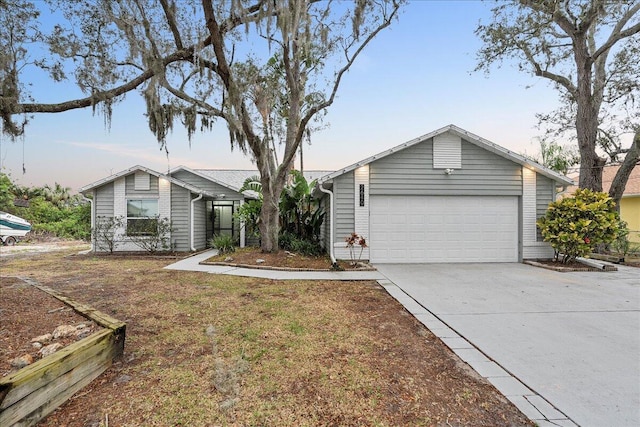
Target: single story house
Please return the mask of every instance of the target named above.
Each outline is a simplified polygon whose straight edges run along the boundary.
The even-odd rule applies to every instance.
[[[452,124],[336,171],[304,171],[308,180],[319,179],[313,192],[327,212],[321,234],[321,243],[335,259],[350,259],[344,239],[354,232],[366,238],[368,246],[361,257],[375,263],[396,262],[411,263],[434,262],[517,262],[525,258],[551,257],[554,251],[541,238],[534,222],[542,216],[560,188],[573,184],[572,180]],[[82,194],[92,196],[92,227],[105,218],[123,218],[116,251],[141,250],[131,242],[130,234],[137,231],[136,225],[154,218],[167,218],[174,225],[169,239],[172,250],[191,251],[203,249],[213,235],[230,234],[243,246],[248,243],[244,228],[233,217],[234,212],[245,202],[258,197],[254,192],[239,192],[246,178],[257,175],[257,171],[191,169],[183,165],[163,174],[138,165],[80,188]],[[92,241],[94,251],[107,250],[101,242]]]
[[[368,246],[361,257],[374,263],[487,262],[517,262],[525,259],[553,257],[552,247],[543,242],[535,221],[542,216],[561,188],[574,184],[570,179],[524,157],[453,125],[449,125],[351,165],[321,178],[314,193],[328,212],[322,235],[324,244],[336,259],[350,259],[344,240],[353,232],[366,238]]]
[[[91,223],[92,228],[101,221],[111,218],[122,218],[122,226],[115,230],[117,237],[115,251],[141,251],[131,240],[131,234],[140,232],[139,224],[165,218],[172,223],[172,231],[167,238],[172,250],[181,251],[195,251],[207,248],[209,239],[216,235],[226,234],[234,237],[241,247],[252,241],[245,234],[245,229],[233,216],[237,209],[248,200],[256,199],[258,195],[251,191],[239,192],[246,179],[258,175],[258,170],[225,170],[191,169],[183,165],[164,173],[137,165],[80,188],[80,193],[86,196],[92,196]],[[307,171],[304,176],[310,181],[324,175],[330,171]],[[92,251],[108,251],[104,241],[97,241],[93,238]]]
[[[636,166],[632,171],[627,182],[623,195],[620,201],[620,218],[627,223],[628,228],[630,231],[628,238],[630,242],[640,243],[640,168]],[[606,165],[603,169],[603,191],[608,192],[611,186],[613,180],[619,169],[620,165]],[[576,186],[569,186],[563,194],[568,195],[573,194],[578,187]],[[577,180],[579,176],[577,174],[571,177]]]

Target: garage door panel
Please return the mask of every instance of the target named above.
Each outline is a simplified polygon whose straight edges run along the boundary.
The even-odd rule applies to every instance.
[[[471,196],[467,197],[447,196],[372,196],[370,202],[370,246],[372,262],[516,262],[518,258],[518,197],[486,196]]]

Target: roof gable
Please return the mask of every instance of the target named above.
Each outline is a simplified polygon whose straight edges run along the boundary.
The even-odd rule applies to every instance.
[[[173,184],[177,185],[194,193],[203,194],[210,197],[214,197],[215,196],[197,187],[170,176],[158,172],[140,165],[137,165],[97,181],[80,188],[78,192],[83,193],[114,181],[120,178],[139,172],[144,172],[157,177],[165,179]]]
[[[555,181],[564,185],[569,185],[574,184],[572,180],[560,174],[505,148],[451,124],[382,152],[346,167],[320,178],[319,183],[321,184],[363,166],[413,146],[442,134],[449,132],[459,136],[466,141],[486,150],[494,153],[513,162],[529,168]]]

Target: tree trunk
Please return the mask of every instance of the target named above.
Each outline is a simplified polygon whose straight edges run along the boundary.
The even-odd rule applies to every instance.
[[[585,36],[581,35],[574,38],[574,57],[577,68],[577,87],[575,92],[577,109],[576,114],[576,130],[581,162],[580,166],[579,187],[590,189],[594,191],[602,191],[602,174],[606,159],[601,158],[596,152],[598,128],[598,113],[600,109],[599,97],[592,93],[592,64],[590,59]]]
[[[279,220],[279,211],[278,200],[279,198],[272,194],[271,191],[263,191],[263,203],[260,216],[260,222],[259,226],[261,239],[261,250],[264,252],[274,252],[278,250]]]
[[[612,182],[611,186],[609,190],[609,194],[614,200],[616,204],[616,208],[619,212],[620,209],[619,204],[622,197],[629,178],[640,157],[640,128],[638,128],[635,133],[631,146],[625,158]]]
[[[280,225],[279,221],[280,217],[279,203],[281,194],[285,184],[288,173],[288,169],[284,166],[276,169],[268,142],[263,145],[264,150],[256,157],[261,179],[263,201],[261,210],[259,227],[261,239],[261,248],[262,252],[274,252],[279,249],[278,240]]]

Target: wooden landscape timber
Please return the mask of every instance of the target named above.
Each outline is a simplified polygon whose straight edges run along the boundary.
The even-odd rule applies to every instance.
[[[103,328],[89,336],[58,351],[0,380],[0,426],[32,426],[54,410],[111,366],[113,359],[122,354],[124,348],[126,324],[83,304],[74,301],[49,288],[40,285],[28,279],[20,278],[25,282],[51,295],[72,307],[75,311],[98,324]]]

